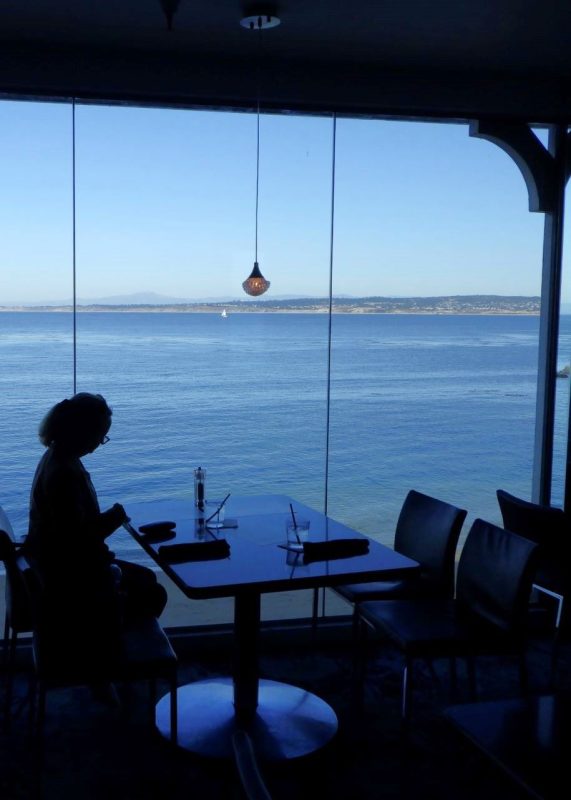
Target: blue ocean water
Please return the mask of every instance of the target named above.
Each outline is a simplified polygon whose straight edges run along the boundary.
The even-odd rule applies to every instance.
[[[110,442],[85,459],[103,505],[165,497],[192,497],[192,471],[198,464],[207,469],[207,493],[216,496],[282,492],[323,510],[326,484],[325,453],[328,444],[327,510],[335,517],[384,542],[392,543],[395,522],[406,491],[415,487],[467,508],[470,515],[499,521],[494,491],[500,486],[529,497],[532,470],[539,318],[514,316],[334,315],[332,320],[330,432],[327,443],[328,316],[321,314],[228,314],[138,313],[78,313],[77,390],[103,393],[114,411]],[[29,488],[42,448],[37,439],[38,422],[52,404],[73,393],[73,342],[71,313],[0,313],[1,407],[0,503],[7,510],[19,534],[25,534]],[[570,381],[558,380],[553,501],[561,501]],[[560,368],[571,360],[571,317],[561,317]],[[131,558],[139,553],[127,535],[120,532],[113,536],[114,551]]]

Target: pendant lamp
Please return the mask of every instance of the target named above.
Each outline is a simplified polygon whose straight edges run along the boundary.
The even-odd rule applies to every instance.
[[[260,98],[259,75],[260,64],[258,62],[257,101],[256,134],[256,184],[255,217],[255,254],[254,265],[250,275],[242,284],[244,291],[251,296],[259,296],[265,293],[270,286],[270,282],[264,278],[259,268],[258,257],[258,221],[259,199],[259,164],[260,142]],[[260,13],[242,18],[240,25],[250,30],[257,31],[260,38],[262,30],[275,27],[280,24],[280,19],[273,15]]]

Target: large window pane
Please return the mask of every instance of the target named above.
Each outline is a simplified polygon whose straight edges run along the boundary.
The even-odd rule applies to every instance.
[[[72,296],[72,248],[71,113],[67,105],[45,103],[1,102],[0,107],[0,217],[2,221],[2,262],[0,284],[0,404],[0,436],[3,443],[1,467],[0,503],[5,509],[19,537],[27,532],[28,500],[33,473],[43,450],[37,435],[39,422],[50,406],[73,391],[73,314],[48,311],[19,311],[21,307],[69,304]]]
[[[283,493],[322,509],[324,501],[327,347],[327,314],[263,313],[264,306],[248,304],[240,285],[252,269],[254,258],[256,120],[254,115],[93,107],[77,108],[78,234],[78,292],[83,308],[78,315],[78,389],[103,392],[115,411],[110,445],[92,457],[90,468],[103,502],[192,497],[194,467],[207,468],[207,494],[213,497],[235,494]],[[263,115],[261,121],[259,260],[262,271],[272,283],[267,301],[284,296],[327,294],[329,270],[331,120]],[[264,616],[308,615],[309,605],[294,598],[269,597],[264,605]],[[121,533],[115,535],[116,550],[138,559],[141,552]],[[182,304],[186,300],[218,303],[205,314]],[[215,604],[196,604],[197,622],[208,621]],[[101,303],[98,310],[85,308],[86,303]],[[221,618],[230,619],[229,604]]]
[[[331,414],[330,511],[384,542],[392,543],[397,516],[408,489],[416,488],[469,510],[468,526],[475,515],[499,522],[495,490],[501,487],[529,497],[532,471],[543,216],[529,214],[526,187],[516,166],[502,151],[487,142],[469,138],[467,126],[343,120],[338,125],[336,230],[335,241],[332,395]],[[353,314],[340,313],[345,297],[409,298],[395,313],[367,313],[384,306],[355,301]],[[410,298],[497,294],[505,300],[471,297],[462,309],[443,300],[413,302]],[[535,298],[527,302],[508,299],[513,295]]]

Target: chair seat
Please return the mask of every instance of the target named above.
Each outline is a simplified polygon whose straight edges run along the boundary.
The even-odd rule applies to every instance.
[[[494,653],[503,652],[507,653],[516,652],[521,645],[521,638],[504,632],[495,627],[481,622],[477,624],[467,618],[460,618],[454,601],[428,599],[420,603],[413,600],[368,601],[361,604],[360,611],[361,617],[376,629],[386,632],[405,655],[414,658],[425,658],[484,654],[488,649]]]
[[[418,588],[418,582],[412,579],[405,579],[396,581],[383,581],[352,584],[346,584],[335,587],[335,591],[351,603],[359,603],[369,600],[379,600],[384,599],[399,598],[414,594]]]
[[[81,652],[75,649],[73,637],[69,636],[61,640],[52,640],[43,644],[40,651],[40,640],[34,636],[34,649],[38,676],[52,686],[73,685],[81,685],[104,679],[112,680],[123,679],[135,680],[148,678],[150,674],[165,676],[176,669],[177,658],[167,636],[158,621],[152,616],[137,621],[121,632],[118,657],[107,660],[98,659],[96,663],[86,661]]]
[[[571,564],[568,559],[563,556],[558,558],[550,557],[541,557],[541,553],[540,556],[537,571],[534,577],[534,582],[558,594],[565,596],[569,594],[571,587]]]
[[[158,671],[162,666],[167,670],[176,666],[177,657],[167,636],[157,619],[153,617],[145,617],[129,626],[122,634],[121,641],[121,650],[118,668],[127,670],[130,676],[140,670],[146,674],[150,671]]]

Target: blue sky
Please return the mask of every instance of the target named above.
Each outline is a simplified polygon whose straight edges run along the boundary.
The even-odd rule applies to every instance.
[[[149,291],[182,298],[244,297],[240,285],[252,268],[254,257],[255,115],[93,106],[76,107],[76,195],[78,296],[87,299]],[[334,256],[334,293],[397,296],[483,293],[537,295],[540,291],[543,215],[530,213],[523,177],[508,156],[489,142],[469,138],[467,125],[338,119],[337,127]],[[72,253],[71,108],[70,104],[0,102],[0,216],[3,222],[1,302],[38,302],[70,298]],[[269,295],[326,295],[328,290],[331,196],[332,120],[325,117],[261,115],[259,254],[261,270],[272,283]]]

